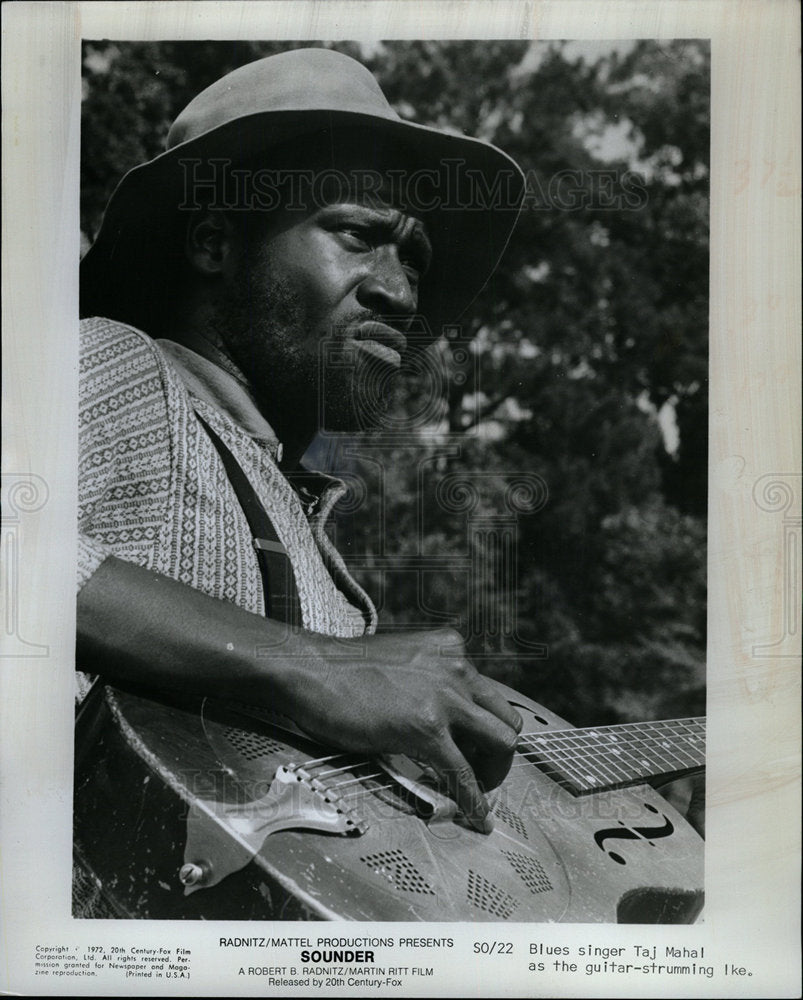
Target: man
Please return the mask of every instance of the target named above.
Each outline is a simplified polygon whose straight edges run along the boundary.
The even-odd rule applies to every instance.
[[[361,430],[400,368],[427,341],[421,332],[456,320],[492,272],[512,229],[523,189],[522,174],[507,156],[491,146],[399,120],[366,69],[346,56],[323,49],[285,52],[240,68],[195,97],[170,129],[167,153],[127,174],[111,200],[98,238],[82,263],[81,551],[78,608],[78,663],[84,673],[110,681],[245,701],[279,712],[321,743],[370,755],[403,752],[435,768],[470,823],[483,832],[491,828],[483,789],[498,785],[509,768],[521,721],[494,683],[476,672],[452,631],[376,635],[376,612],[324,534],[325,520],[344,489],[297,465],[317,429]],[[505,194],[502,204],[477,205],[470,179]]]

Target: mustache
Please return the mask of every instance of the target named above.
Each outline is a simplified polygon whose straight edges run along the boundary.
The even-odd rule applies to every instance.
[[[337,320],[328,332],[333,339],[341,339],[351,335],[362,327],[369,329],[373,327],[387,327],[396,334],[402,336],[406,342],[406,353],[417,353],[431,346],[439,338],[431,330],[425,317],[419,314],[411,315],[403,315],[363,310],[359,310]]]

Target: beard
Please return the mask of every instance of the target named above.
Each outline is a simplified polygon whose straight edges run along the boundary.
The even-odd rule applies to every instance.
[[[254,288],[247,269],[242,269],[237,279],[220,295],[211,320],[219,342],[247,379],[257,405],[282,441],[312,436],[317,432],[360,432],[383,427],[393,401],[398,371],[350,346],[344,334],[350,323],[365,319],[364,313],[348,317],[331,329],[317,330],[307,302],[289,282],[279,279],[272,281],[270,289]]]

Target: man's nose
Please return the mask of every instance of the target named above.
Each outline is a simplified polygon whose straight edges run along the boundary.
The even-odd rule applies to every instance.
[[[393,315],[412,316],[416,313],[418,298],[417,290],[394,250],[385,247],[385,252],[378,255],[372,267],[360,283],[357,290],[357,298],[361,305],[380,315]]]

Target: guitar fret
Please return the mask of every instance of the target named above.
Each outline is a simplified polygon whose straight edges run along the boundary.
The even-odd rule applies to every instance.
[[[675,752],[680,759],[691,765],[698,763],[704,753],[704,742],[700,732],[687,726],[678,727],[678,731],[673,734]]]
[[[592,762],[590,767],[569,764],[561,758],[538,758],[533,762],[549,776],[558,779],[560,783],[566,783],[583,791],[601,791],[613,786],[619,787],[633,783],[632,776],[628,775],[620,779],[612,780],[610,776],[603,773],[595,774],[589,772],[597,769]]]
[[[696,754],[692,752],[695,748],[692,746],[688,748],[678,745],[674,751],[675,756],[679,758],[684,764],[694,764],[697,758]],[[660,746],[665,746],[665,744],[661,742]]]
[[[572,758],[562,755],[550,757],[548,752],[539,751],[538,764],[555,765],[555,772],[560,777],[567,778],[579,786],[585,788],[594,788],[604,785],[604,776],[599,773],[597,777],[587,772],[600,770],[595,756],[588,754],[588,761],[582,760],[579,754],[575,754]],[[544,740],[544,750],[546,751],[551,741]]]
[[[665,720],[658,722],[627,723],[585,728],[568,728],[548,730],[537,730],[530,733],[521,734],[525,737],[550,739],[593,733],[598,736],[615,735],[633,731],[654,738],[654,734],[662,728],[671,727],[680,727],[699,735],[704,735],[704,722],[702,718],[687,718],[689,719]]]
[[[600,787],[605,784],[604,776],[600,772],[596,775],[588,772],[599,771],[598,765],[592,760],[581,762],[569,762],[560,759],[559,765],[564,774],[578,786],[591,789]]]
[[[589,787],[597,788],[609,785],[613,781],[627,780],[629,775],[619,766],[620,773],[611,777],[610,770],[606,773],[605,769],[601,766],[610,762],[602,761],[595,766],[591,766],[598,771],[598,777],[594,777],[590,775],[585,775],[586,783]],[[589,761],[583,760],[583,764],[589,765],[591,756],[589,753]],[[598,757],[594,754],[594,759],[598,761]]]
[[[598,787],[605,782],[605,776],[600,767],[600,763],[597,757],[591,754],[584,755],[576,755],[575,760],[574,769],[585,784],[590,787]]]
[[[577,755],[572,759],[561,756],[551,757],[540,754],[532,758],[539,766],[550,765],[562,775],[575,783],[578,787],[590,790],[636,783],[662,774],[687,769],[681,767],[661,768],[657,769],[648,761],[630,761],[626,770],[616,761],[604,761],[605,768],[601,767],[598,756],[589,753],[585,756]]]
[[[614,766],[617,773],[608,773],[606,784],[611,784],[621,782],[622,780],[629,781],[636,777],[640,777],[653,774],[655,769],[646,762],[640,761],[630,758],[623,762],[621,758],[617,758]],[[600,752],[588,750],[589,755],[593,753],[596,758]]]
[[[654,731],[649,731],[645,733],[631,733],[616,726],[616,731],[600,733],[596,730],[564,730],[535,734],[527,734],[519,738],[526,742],[543,744],[548,743],[570,745],[576,745],[578,741],[590,736],[612,742],[620,743],[627,749],[632,750],[637,749],[642,750],[656,744],[656,735]],[[691,730],[691,732],[676,734],[670,734],[672,741],[677,742],[679,738],[685,739],[689,745],[692,752],[698,752],[703,748],[702,733]],[[679,746],[678,748],[687,752],[684,748]],[[696,736],[697,742],[692,742]]]
[[[650,723],[634,723],[585,729],[568,729],[522,734],[519,743],[520,752],[559,779],[584,792],[636,783],[656,776],[691,770],[704,765],[704,720],[691,718]]]
[[[607,749],[603,750],[586,740],[581,738],[576,746],[572,748],[576,758],[578,758],[585,764],[591,759],[598,761],[596,769],[600,772],[601,780],[595,780],[591,783],[596,787],[630,778],[621,758],[621,753],[613,755],[614,760],[606,759],[606,754],[611,753]],[[606,775],[603,765],[607,765],[608,772]]]
[[[600,766],[598,754],[590,751],[585,754],[575,754],[572,759],[561,755],[552,757],[540,754],[537,758],[539,764],[554,764],[579,785],[590,789],[602,787],[611,784],[620,784],[624,781],[629,782],[636,776],[652,775],[654,769],[648,768],[644,771],[632,767],[628,770],[617,761],[603,763],[611,765],[619,772],[607,775]],[[597,776],[587,773],[596,770]]]

